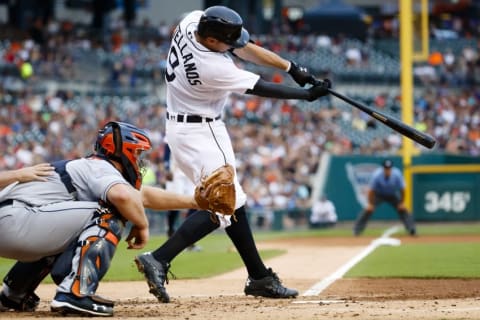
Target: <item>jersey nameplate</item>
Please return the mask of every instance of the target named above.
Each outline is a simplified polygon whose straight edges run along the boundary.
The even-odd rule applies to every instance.
[[[194,61],[193,53],[189,52],[186,40],[178,27],[173,37],[173,42],[175,44],[171,46],[168,58],[168,62],[172,72],[169,72],[167,67],[166,78],[169,82],[174,80],[176,76],[174,70],[180,63],[180,58],[181,58],[185,73],[187,79],[190,85],[201,85],[202,83]]]

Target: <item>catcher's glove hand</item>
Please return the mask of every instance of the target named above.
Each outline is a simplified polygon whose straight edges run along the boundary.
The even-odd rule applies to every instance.
[[[234,170],[232,166],[227,164],[212,172],[210,175],[203,177],[195,189],[195,199],[199,207],[204,210],[207,210],[214,213],[216,212],[231,216],[235,210],[235,199]]]

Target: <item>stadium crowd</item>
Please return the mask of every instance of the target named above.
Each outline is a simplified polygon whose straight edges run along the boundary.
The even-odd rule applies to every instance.
[[[170,29],[163,24],[156,28],[145,22],[131,39],[121,22],[115,23],[106,42],[88,36],[88,32],[69,23],[52,20],[45,27],[40,26],[23,41],[3,40],[0,44],[2,81],[0,88],[0,169],[8,169],[45,161],[85,156],[90,152],[97,128],[107,121],[116,120],[131,122],[149,131],[155,148],[150,155],[152,183],[164,184],[163,151],[163,137],[165,126],[165,102],[154,93],[140,97],[91,95],[66,89],[47,91],[34,89],[45,80],[62,82],[82,80],[86,66],[78,64],[82,54],[92,54],[101,60],[103,68],[94,76],[105,81],[98,84],[111,88],[138,87],[138,76],[143,75],[143,81],[160,86],[163,78],[161,70],[165,69],[166,45]],[[398,135],[377,137],[365,144],[355,143],[339,123],[349,121],[353,134],[362,135],[373,127],[363,114],[338,108],[334,99],[326,100],[320,106],[307,108],[296,101],[267,99],[245,95],[236,95],[230,99],[225,116],[238,158],[238,171],[245,189],[251,198],[249,206],[291,209],[308,207],[311,185],[308,177],[315,173],[323,151],[335,154],[365,154],[398,153],[400,146]],[[434,66],[439,76],[424,81],[419,95],[415,97],[415,127],[435,136],[439,143],[433,152],[480,156],[480,90],[474,84],[480,83],[480,61],[479,46],[464,49],[465,54],[446,59]],[[300,49],[314,52],[320,47],[329,47],[333,55],[342,52],[346,55],[353,48],[342,45],[342,38],[335,39],[322,35],[296,36],[263,36],[255,38],[280,53],[285,52],[296,53]],[[375,107],[394,112],[396,107],[385,102],[384,95],[377,95],[374,100]],[[263,75],[280,82],[286,80],[283,75],[277,73]],[[350,59],[346,59],[345,69],[351,67]],[[141,75],[138,70],[151,71]],[[419,147],[418,152],[430,152]]]

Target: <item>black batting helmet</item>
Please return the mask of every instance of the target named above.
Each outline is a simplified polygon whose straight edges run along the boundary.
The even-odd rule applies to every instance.
[[[229,45],[235,48],[240,48],[245,46],[248,42],[250,37],[248,31],[243,28],[243,21],[239,14],[230,8],[223,6],[213,6],[206,9],[199,22],[197,31],[199,35],[205,38],[208,37],[212,37]]]

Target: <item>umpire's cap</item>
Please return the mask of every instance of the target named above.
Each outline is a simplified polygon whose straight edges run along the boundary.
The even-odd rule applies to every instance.
[[[385,159],[383,162],[383,167],[386,168],[392,168],[393,166],[393,162],[389,159]]]
[[[200,19],[197,30],[199,35],[204,38],[208,37],[212,37],[229,45],[234,48],[239,48],[243,47],[248,43],[250,36],[247,30],[243,28],[243,21],[239,14],[230,8],[223,6],[213,6],[206,9]]]

